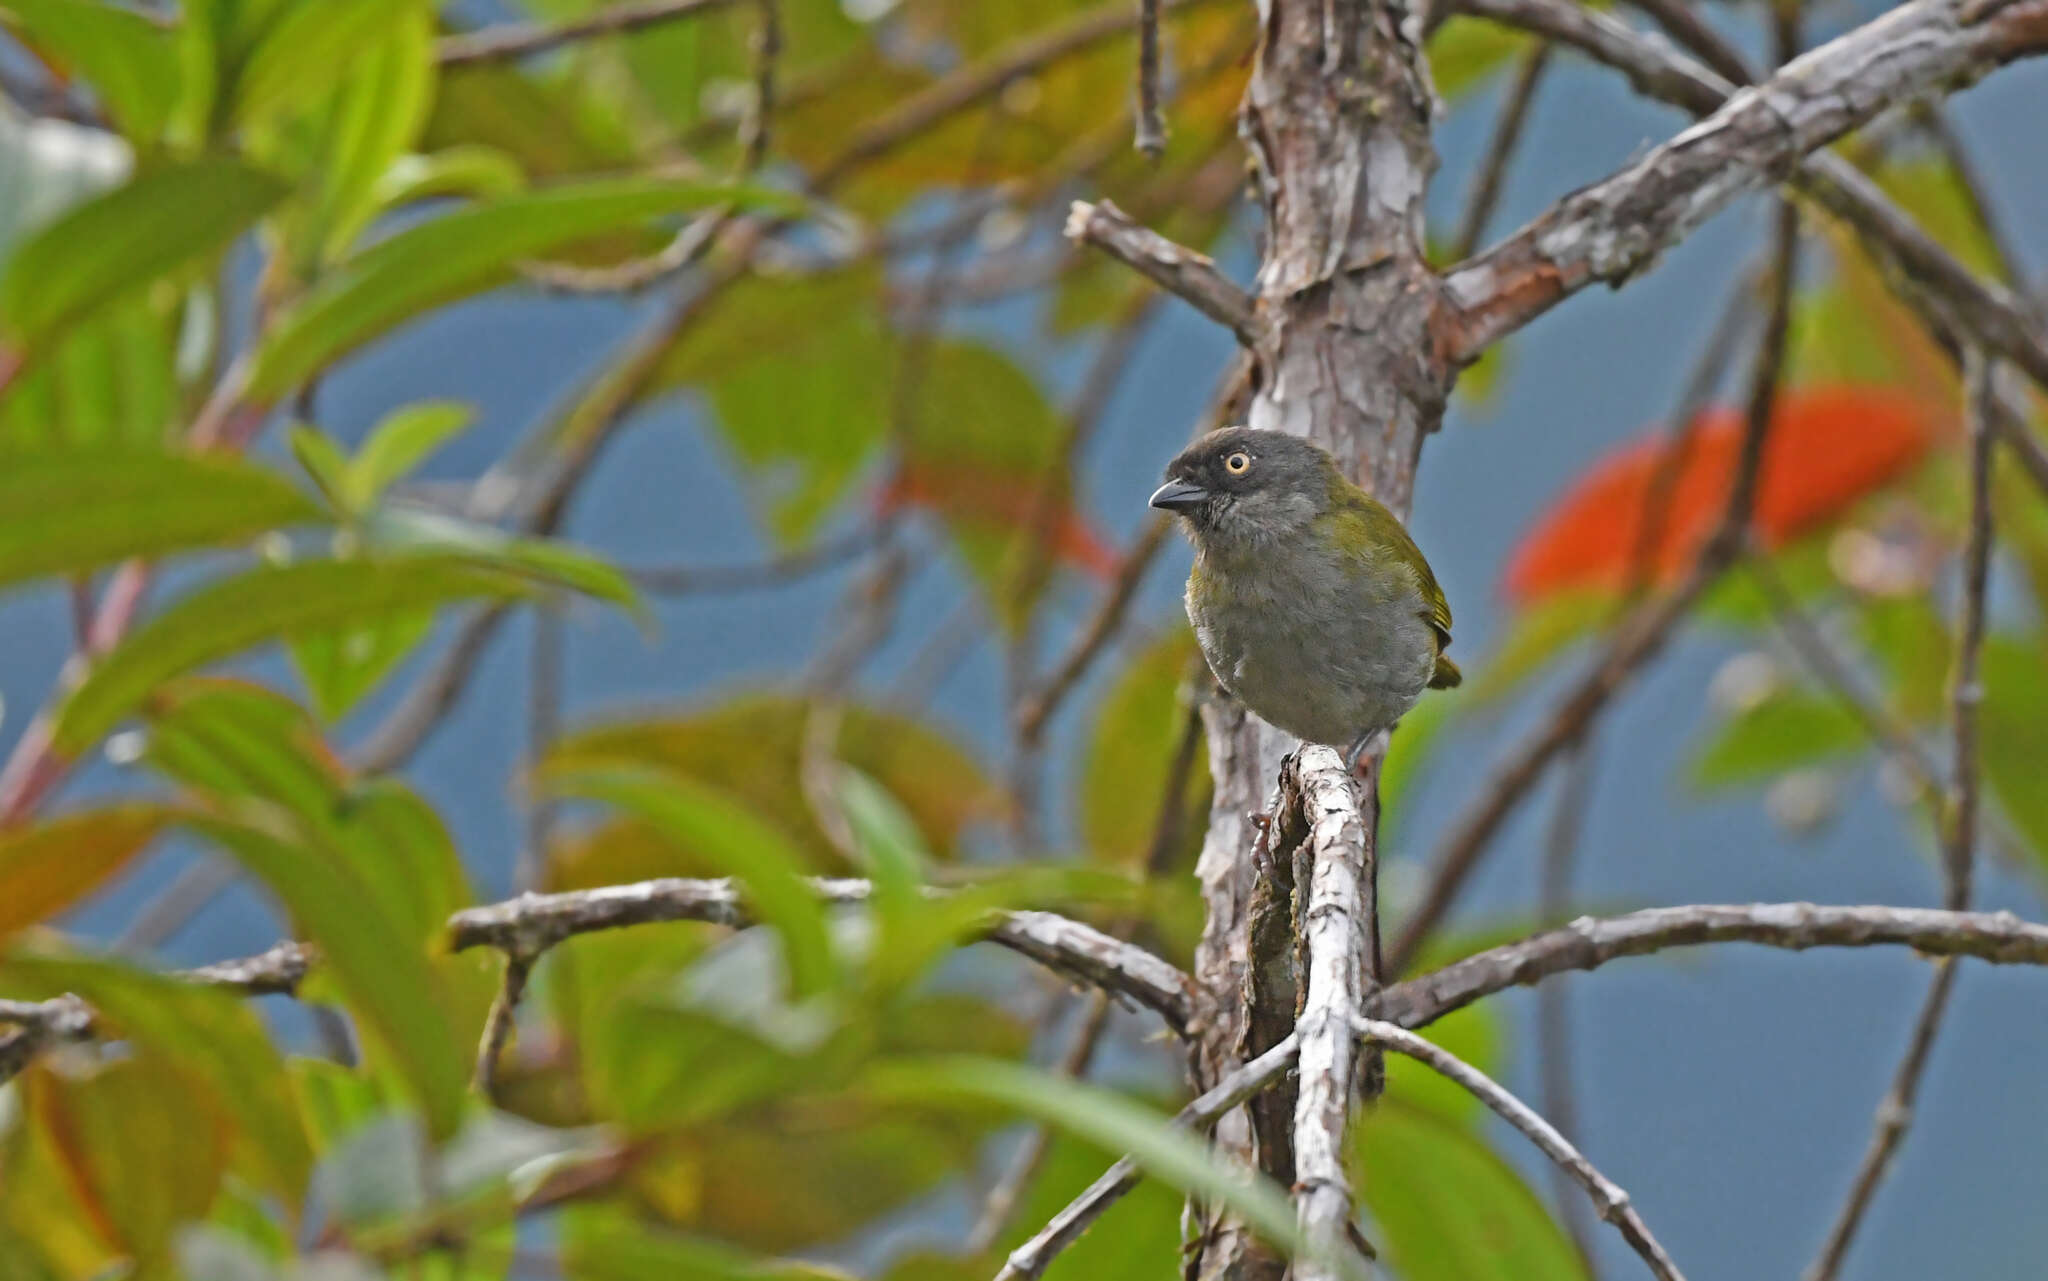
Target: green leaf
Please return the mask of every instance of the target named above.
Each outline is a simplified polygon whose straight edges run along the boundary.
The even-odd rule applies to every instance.
[[[27,347],[49,342],[62,330],[170,272],[205,259],[227,247],[285,194],[286,187],[272,176],[231,160],[205,159],[153,171],[71,210],[17,247],[0,279],[0,315],[12,340]]]
[[[435,615],[430,608],[407,615],[398,615],[329,632],[319,632],[292,638],[286,642],[293,664],[321,719],[331,723],[343,717],[378,687],[431,634]]]
[[[250,52],[235,83],[230,115],[236,125],[245,126],[263,115],[315,100],[330,88],[362,70],[363,57],[381,37],[421,9],[422,0],[350,0],[346,4],[298,3],[285,6]]]
[[[845,873],[849,863],[816,822],[808,806],[790,804],[790,797],[801,796],[804,746],[811,710],[805,699],[775,694],[752,693],[704,706],[651,711],[570,731],[555,744],[546,760],[550,769],[636,765],[699,781],[741,801],[803,850],[806,870]],[[855,704],[845,708],[835,751],[840,760],[879,781],[912,815],[927,847],[947,860],[970,825],[1001,818],[1006,798],[966,747],[922,720]],[[549,888],[576,888],[655,876],[710,874],[710,868],[677,856],[673,844],[634,825],[610,824],[557,846],[551,858]]]
[[[428,401],[405,406],[390,413],[375,426],[361,446],[349,468],[347,493],[352,510],[364,510],[377,501],[390,485],[410,474],[423,460],[474,421],[474,408],[458,401]]]
[[[884,276],[878,268],[865,266],[835,272],[787,277],[750,275],[722,292],[706,323],[686,327],[656,373],[659,386],[699,388],[706,394],[723,443],[743,469],[753,499],[766,513],[768,528],[786,544],[811,534],[889,436],[899,346],[883,305]]]
[[[164,687],[151,702],[146,759],[150,765],[215,804],[257,801],[281,807],[321,840],[343,850],[379,896],[384,914],[420,944],[439,939],[448,915],[471,899],[458,854],[433,810],[398,779],[355,779],[341,764],[303,709],[269,689],[238,680],[188,676]]]
[[[1986,696],[1980,708],[1982,767],[1991,795],[2037,858],[2037,877],[2048,876],[2048,789],[2042,785],[2042,763],[2048,760],[2048,668],[2038,636],[2027,640],[2001,635],[1988,638],[1980,660]]]
[[[515,193],[525,187],[525,175],[512,158],[496,148],[478,145],[458,145],[424,155],[414,154],[397,157],[383,172],[372,190],[372,203],[380,209],[398,208],[415,201],[444,196],[499,198]]]
[[[1142,868],[1159,819],[1158,808],[1188,716],[1181,699],[1182,686],[1201,671],[1192,632],[1176,625],[1135,655],[1100,700],[1078,784],[1079,829],[1089,857],[1116,866]],[[1182,848],[1170,852],[1173,860],[1159,871],[1170,873],[1187,869],[1206,825],[1207,797],[1206,737],[1200,736],[1190,771],[1190,783],[1181,817]]]
[[[1471,1128],[1461,1122],[1387,1098],[1354,1133],[1362,1175],[1358,1186],[1378,1228],[1376,1239],[1386,1262],[1406,1281],[1583,1281],[1589,1274],[1584,1260],[1522,1178]]]
[[[680,1235],[638,1220],[618,1206],[579,1205],[564,1213],[561,1252],[563,1272],[574,1281],[620,1281],[624,1278],[678,1277],[698,1281],[834,1281],[850,1274],[820,1266],[758,1257],[717,1242]]]
[[[10,1199],[19,1194],[15,1183],[53,1183],[69,1206],[63,1216],[132,1261],[123,1274],[152,1279],[163,1276],[177,1228],[206,1215],[228,1168],[230,1132],[206,1095],[195,1091],[186,1079],[139,1058],[108,1062],[89,1075],[75,1077],[49,1071],[34,1072],[20,1102],[34,1133],[23,1142],[33,1149],[10,1162]]]
[[[321,98],[310,98],[250,142],[252,152],[282,171],[300,178],[300,191],[279,220],[280,255],[300,280],[314,279],[324,265],[344,255],[382,208],[377,193],[387,171],[415,142],[426,118],[434,81],[433,24],[425,6],[412,5],[353,55],[348,75]]]
[[[8,0],[9,23],[30,45],[88,82],[112,119],[131,140],[146,141],[156,137],[179,97],[181,77],[178,52],[168,31],[141,13],[92,0]]]
[[[106,1022],[105,1033],[128,1043],[156,1071],[173,1071],[210,1094],[216,1111],[233,1120],[262,1186],[278,1195],[295,1218],[310,1173],[313,1156],[282,1059],[250,1005],[240,995],[150,973],[112,959],[16,952],[0,968],[8,982],[29,982],[48,993],[73,992],[85,999]]]
[[[392,553],[458,556],[472,564],[520,575],[538,584],[584,594],[641,613],[638,593],[623,573],[593,555],[562,541],[516,538],[495,527],[414,508],[386,505],[365,522],[363,530],[372,548]]]
[[[161,450],[180,418],[174,344],[176,317],[139,295],[114,303],[56,338],[42,358],[27,365],[0,400],[0,455],[15,449]]]
[[[340,514],[354,514],[348,499],[348,460],[334,441],[309,424],[294,424],[289,431],[288,438],[292,453],[310,478]]]
[[[1429,40],[1428,51],[1432,80],[1440,96],[1448,102],[1481,85],[1528,45],[1528,35],[1493,22],[1472,17],[1454,16],[1443,23]]]
[[[788,212],[798,206],[789,196],[764,188],[668,179],[632,178],[565,186],[471,206],[406,229],[338,265],[275,328],[257,354],[246,394],[258,402],[272,401],[346,353],[427,310],[488,290],[512,278],[516,262],[669,213],[729,203]]]
[[[1112,1206],[1095,1226],[1057,1256],[1045,1274],[1046,1281],[1098,1281],[1102,1278],[1156,1279],[1162,1281],[1177,1275],[1182,1240],[1181,1219],[1184,1201],[1180,1193],[1160,1180],[1146,1179]],[[1098,1178],[1119,1153],[1057,1132],[1051,1138],[1040,1174],[1020,1201],[1011,1230],[1000,1243],[1004,1254],[1035,1232]],[[996,1270],[986,1265],[974,1274],[975,1281],[983,1281]]]
[[[479,567],[463,556],[421,555],[262,567],[216,581],[185,597],[134,631],[99,662],[63,703],[55,733],[55,745],[60,752],[80,752],[141,706],[160,685],[174,677],[264,643],[378,619],[411,615],[421,608],[458,600],[509,600],[531,594],[532,583],[502,571]]]
[[[320,511],[284,479],[248,460],[220,454],[191,455],[94,451],[9,453],[0,466],[0,585],[46,576],[85,574],[132,557],[157,558],[176,551],[241,543],[274,528],[319,519]]]
[[[1713,732],[1693,762],[1690,773],[1695,786],[1711,789],[1754,784],[1796,769],[1860,753],[1868,746],[1868,738],[1857,719],[1836,697],[1805,690],[1785,689],[1773,691],[1748,707],[1726,718]]]
[[[863,1091],[870,1097],[907,1105],[986,1104],[1020,1112],[1111,1150],[1128,1153],[1141,1169],[1187,1194],[1227,1205],[1270,1241],[1298,1252],[1301,1244],[1293,1209],[1285,1194],[1265,1179],[1250,1180],[1221,1161],[1200,1138],[1170,1124],[1166,1117],[1111,1090],[1001,1060],[962,1056],[921,1060],[899,1060],[876,1065],[862,1078]]]
[[[1516,613],[1508,622],[1505,633],[1481,663],[1467,667],[1467,678],[1457,696],[1474,706],[1505,697],[1615,615],[1616,598],[1609,592],[1588,591],[1564,593],[1545,599]]]
[[[468,1048],[458,1035],[448,1008],[448,997],[417,935],[384,909],[409,891],[392,862],[380,868],[360,867],[346,850],[307,831],[278,809],[249,803],[225,808],[224,817],[194,819],[191,826],[234,856],[286,906],[303,937],[316,944],[354,1014],[363,1020],[409,1084],[436,1138],[454,1134],[465,1102]]]
[[[31,825],[0,828],[0,938],[35,923],[50,920],[96,891],[143,851],[176,815],[158,804],[130,803],[76,812]]]
[[[761,920],[774,928],[782,939],[794,994],[803,997],[832,987],[837,968],[822,906],[802,874],[803,856],[782,834],[734,799],[705,786],[653,770],[616,767],[605,769],[549,769],[538,778],[553,793],[604,801],[628,809],[650,822],[656,829],[720,871],[741,879]]]

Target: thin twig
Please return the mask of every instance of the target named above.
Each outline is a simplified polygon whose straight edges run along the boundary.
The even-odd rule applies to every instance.
[[[1450,250],[1450,261],[1461,262],[1477,251],[1496,210],[1508,167],[1518,149],[1531,106],[1553,52],[1552,42],[1545,40],[1537,42],[1518,62],[1515,77],[1508,90]]]
[[[963,1253],[976,1257],[990,1250],[1007,1229],[1023,1194],[1040,1168],[1049,1149],[1051,1130],[1042,1124],[1029,1129],[1002,1175],[985,1198],[982,1213],[964,1240]],[[1079,1022],[1055,1071],[1064,1078],[1079,1079],[1085,1075],[1107,1025],[1111,1004],[1106,993],[1096,989],[1084,996]]]
[[[436,49],[436,59],[442,68],[518,59],[596,37],[633,32],[653,25],[727,8],[738,0],[642,0],[638,3],[613,4],[576,19],[554,24],[528,23],[506,24],[442,38]]]
[[[1971,896],[1980,788],[1976,725],[1982,696],[1978,662],[1984,637],[1989,563],[1992,542],[1991,483],[1994,437],[1992,426],[1994,363],[1972,348],[1966,354],[1967,418],[1970,448],[1970,525],[1965,554],[1961,614],[1950,694],[1953,754],[1942,841],[1945,905],[1954,912],[1966,909]],[[1888,1091],[1878,1107],[1873,1134],[1844,1204],[1804,1281],[1833,1281],[1907,1132],[1926,1065],[1949,1007],[1958,971],[1956,958],[1941,960]]]
[[[1573,865],[1579,850],[1595,772],[1595,742],[1590,734],[1571,747],[1546,836],[1539,891],[1539,917],[1547,929],[1565,922],[1571,897]],[[1569,987],[1561,982],[1538,987],[1536,1029],[1539,1089],[1544,1111],[1561,1135],[1573,1141],[1580,1140],[1570,1032]],[[1565,1226],[1585,1264],[1589,1281],[1597,1281],[1598,1274],[1584,1202],[1569,1193],[1567,1172],[1553,1168],[1553,1195]]]
[[[842,535],[788,552],[754,565],[650,567],[628,571],[637,588],[660,597],[750,591],[786,585],[813,574],[839,568],[871,550],[882,535],[882,521],[869,521]]]
[[[1155,161],[1162,155],[1166,144],[1166,128],[1161,109],[1160,78],[1160,39],[1159,0],[1139,0],[1138,112],[1134,144],[1137,150]]]
[[[1552,1162],[1588,1193],[1601,1219],[1611,1223],[1660,1281],[1684,1281],[1681,1273],[1634,1208],[1627,1194],[1598,1170],[1549,1122],[1482,1072],[1425,1039],[1389,1022],[1360,1018],[1356,1030],[1367,1039],[1420,1062],[1459,1085],[1529,1138]]]
[[[1221,273],[1212,259],[1141,226],[1108,200],[1098,202],[1074,201],[1063,232],[1068,240],[1100,248],[1230,330],[1248,347],[1257,341],[1259,325],[1254,298]]]
[[[490,1007],[481,1038],[472,1087],[487,1100],[495,1098],[499,1063],[514,1029],[518,1004],[523,997],[536,957],[520,952],[507,952],[501,986]]]

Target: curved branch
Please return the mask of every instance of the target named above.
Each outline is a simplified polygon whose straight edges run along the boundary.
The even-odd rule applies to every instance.
[[[1588,1192],[1601,1218],[1613,1224],[1660,1281],[1684,1281],[1682,1274],[1634,1209],[1627,1194],[1592,1165],[1558,1130],[1521,1100],[1474,1067],[1436,1045],[1391,1023],[1360,1018],[1355,1028],[1364,1039],[1418,1061],[1463,1087],[1531,1140],[1547,1156]]]
[[[1111,201],[1074,201],[1063,232],[1068,240],[1097,247],[1230,330],[1243,345],[1250,346],[1258,340],[1258,322],[1252,297],[1220,272],[1211,258],[1177,243],[1137,223]]]
[[[1444,329],[1455,359],[1467,360],[1588,284],[1621,282],[1651,265],[1659,254],[1742,194],[1791,175],[1805,157],[1902,101],[1980,76],[2000,64],[2048,48],[2048,0],[1915,0],[1795,60],[1763,84],[1733,93],[1712,115],[1609,178],[1567,197],[1512,237],[1446,274],[1446,294],[1455,315]],[[1656,70],[1658,83],[1638,87],[1697,108],[1724,81],[1675,54]],[[1467,0],[1467,11],[1506,19],[1540,6],[1538,0]]]
[[[449,942],[456,951],[488,945],[514,955],[536,955],[573,935],[640,924],[689,920],[740,928],[753,922],[739,887],[731,880],[664,879],[554,894],[527,894],[496,904],[463,910],[449,919]],[[1078,980],[1103,989],[1159,1013],[1176,1032],[1184,1031],[1192,1014],[1191,982],[1174,966],[1146,950],[1066,917],[1043,911],[1000,912],[988,927],[985,938]],[[866,880],[841,879],[812,882],[821,899],[838,905],[864,902],[871,887]]]
[[[1649,909],[1611,918],[1582,917],[1561,928],[1475,954],[1432,973],[1383,988],[1372,1014],[1411,1029],[1424,1026],[1477,1000],[1514,986],[1532,985],[1558,973],[1596,968],[1619,957],[1648,955],[1676,947],[1725,942],[1745,942],[1786,949],[1903,945],[1933,956],[1972,956],[1996,964],[2048,965],[2048,925],[2024,921],[2009,912],[1984,913],[1881,906],[1826,906],[1794,902],[1769,904],[1695,905]]]

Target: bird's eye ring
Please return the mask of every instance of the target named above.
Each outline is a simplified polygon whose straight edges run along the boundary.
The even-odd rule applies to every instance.
[[[1224,464],[1227,471],[1234,475],[1241,475],[1249,470],[1252,460],[1247,452],[1240,450],[1232,453],[1225,458]]]

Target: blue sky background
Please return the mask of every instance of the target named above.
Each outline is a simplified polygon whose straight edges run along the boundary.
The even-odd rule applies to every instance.
[[[1836,1210],[1925,985],[1929,966],[1893,949],[1790,954],[1727,947],[1619,964],[1569,982],[1586,1151],[1623,1186],[1694,1281],[1796,1276]],[[1459,411],[1425,450],[1413,526],[1452,596],[1466,668],[1479,667],[1503,624],[1494,586],[1514,540],[1591,457],[1665,413],[1732,276],[1765,232],[1761,202],[1726,213],[1625,292],[1589,291],[1517,338],[1500,398],[1478,419]],[[1865,771],[1836,821],[1811,840],[1789,841],[1751,797],[1704,800],[1686,790],[1681,768],[1703,716],[1707,680],[1733,650],[1728,640],[1695,629],[1608,716],[1577,877],[1589,907],[1778,899],[1933,904],[1935,874]],[[1969,964],[1929,1072],[1916,1125],[1845,1274],[1854,1281],[2038,1278],[2048,1255],[2048,975]],[[321,425],[351,442],[388,407],[429,396],[474,401],[482,425],[432,460],[428,478],[470,479],[605,361],[642,307],[505,294],[456,308],[360,355],[322,389]],[[831,629],[844,572],[764,593],[655,603],[660,630],[651,643],[625,621],[591,612],[570,627],[567,698],[571,720],[608,709],[788,680]],[[626,563],[743,564],[767,552],[719,447],[689,402],[672,401],[639,416],[605,457],[576,504],[567,532]],[[1228,353],[1227,337],[1175,304],[1157,321],[1082,463],[1081,501],[1119,541],[1141,524],[1145,494],[1203,405]],[[472,690],[410,771],[453,828],[485,895],[505,892],[518,833],[508,785],[521,751],[529,625],[521,620],[490,649]],[[1495,230],[1503,231],[1682,127],[1679,113],[1636,100],[1618,78],[1565,57],[1545,82]],[[1993,180],[1993,199],[2035,270],[2048,264],[2048,66],[2021,64],[1956,99],[1955,118]],[[54,592],[0,600],[0,751],[11,747],[69,650],[67,606]],[[1510,826],[1460,909],[1468,924],[1530,912],[1546,805],[1541,797]],[[1538,693],[1521,716],[1450,743],[1401,826],[1414,859],[1514,728],[1547,704]],[[236,892],[207,909],[162,950],[166,961],[191,964],[261,949],[280,928],[257,898]],[[986,752],[1002,745],[999,656],[980,645],[934,700],[942,719]],[[895,635],[863,684],[881,692],[962,596],[962,579],[939,558],[914,581]],[[1068,386],[1087,355],[1041,338],[1032,305],[956,316]],[[1435,207],[1450,225],[1491,119],[1496,87],[1445,123]],[[76,914],[75,927],[102,938],[117,933],[190,856],[173,849]],[[1173,620],[1186,553],[1178,544],[1144,584],[1135,636]],[[1505,998],[1514,1034],[1509,1084],[1534,1092],[1526,993]],[[1982,885],[1985,905],[2044,915],[2031,884],[1995,868]],[[1602,1227],[1598,1246],[1609,1276],[1640,1275],[1640,1264]],[[72,783],[69,800],[127,783],[102,763]],[[941,1198],[914,1229],[937,1233],[961,1211]],[[1072,744],[1087,690],[1058,725],[1057,745]],[[1069,624],[1093,604],[1083,589],[1061,602]],[[352,719],[343,738],[374,722],[389,694]],[[1224,262],[1242,280],[1251,266],[1241,242]]]

